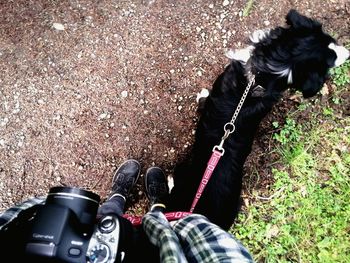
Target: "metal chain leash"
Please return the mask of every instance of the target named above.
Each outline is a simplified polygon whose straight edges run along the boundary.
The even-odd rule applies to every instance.
[[[239,102],[231,120],[224,125],[224,134],[219,145],[214,146],[213,151],[216,151],[214,150],[221,152],[221,156],[224,155],[225,149],[224,151],[223,145],[225,141],[231,133],[232,134],[235,130],[235,124],[234,124],[241,109],[248,94],[250,89],[255,82],[255,78],[254,75],[252,75],[248,84],[244,91],[244,92]]]

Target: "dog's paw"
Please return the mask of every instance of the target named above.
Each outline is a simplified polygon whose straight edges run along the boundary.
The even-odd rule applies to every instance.
[[[209,92],[208,89],[203,88],[201,91],[202,92],[197,93],[196,102],[199,103],[202,98],[207,98],[209,96]]]
[[[251,54],[254,49],[254,47],[252,46],[248,46],[247,48],[236,50],[237,51],[232,50],[228,50],[225,55],[230,59],[232,60],[236,60],[244,63],[248,63],[247,62],[251,56]]]
[[[171,191],[174,186],[174,180],[172,176],[168,176],[167,179],[168,186],[169,190],[169,193],[171,193]]]
[[[269,35],[271,29],[265,29],[263,30],[257,30],[252,33],[249,38],[250,38],[251,42],[254,43],[258,43],[264,39]]]
[[[197,93],[196,101],[198,104],[197,112],[198,111],[200,114],[204,108],[205,102],[207,98],[209,95],[210,94],[208,89],[204,89],[204,88],[200,91],[202,92]]]

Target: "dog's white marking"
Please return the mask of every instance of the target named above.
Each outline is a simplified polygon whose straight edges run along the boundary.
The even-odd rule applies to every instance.
[[[197,93],[196,102],[198,103],[201,98],[205,98],[209,96],[209,92],[208,89],[203,88],[201,91],[202,92]]]
[[[274,66],[268,64],[268,66],[272,71],[272,73],[278,75],[282,77],[287,77],[287,82],[288,84],[292,84],[293,82],[293,77],[292,70],[290,68],[286,68],[282,70],[279,70]]]
[[[247,48],[236,50],[237,51],[231,50],[227,51],[225,55],[230,59],[239,61],[244,63],[248,63],[247,62],[251,56],[252,52],[254,49],[254,47],[252,46],[248,46]]]
[[[167,181],[169,189],[169,194],[174,186],[174,180],[172,176],[168,176],[167,179]]]
[[[271,29],[265,29],[263,30],[257,30],[252,33],[249,38],[250,38],[250,40],[254,43],[258,43],[264,39],[269,35]]]
[[[350,53],[349,52],[345,47],[337,45],[333,43],[332,43],[328,45],[328,48],[332,49],[336,54],[337,58],[335,61],[335,65],[333,66],[339,66],[345,62],[349,57]]]

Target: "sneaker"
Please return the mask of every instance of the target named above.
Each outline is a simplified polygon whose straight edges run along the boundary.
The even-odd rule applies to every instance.
[[[139,162],[133,159],[130,159],[121,164],[119,168],[116,171],[113,178],[112,183],[112,191],[110,199],[115,196],[121,196],[125,199],[127,198],[131,190],[136,183],[140,174],[141,169],[140,164]]]
[[[145,183],[146,195],[150,202],[150,210],[152,210],[153,206],[159,206],[165,208],[165,204],[167,201],[169,194],[169,189],[167,184],[167,180],[165,175],[161,168],[157,167],[152,167],[147,170],[147,171],[145,175]]]

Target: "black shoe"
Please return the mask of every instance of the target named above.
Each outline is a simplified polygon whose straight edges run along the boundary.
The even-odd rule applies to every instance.
[[[161,207],[165,209],[165,205],[169,196],[169,189],[167,183],[167,179],[164,173],[161,168],[157,167],[152,167],[147,170],[147,171],[145,175],[145,183],[146,195],[150,202],[150,211],[154,205],[157,206]]]
[[[135,184],[140,174],[141,169],[140,164],[137,160],[130,159],[121,164],[119,168],[116,171],[112,181],[112,187],[111,198],[117,195],[121,196],[125,199],[127,198],[131,190]]]

